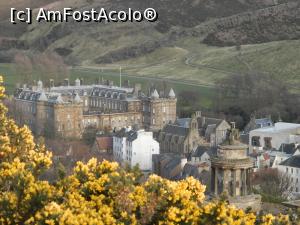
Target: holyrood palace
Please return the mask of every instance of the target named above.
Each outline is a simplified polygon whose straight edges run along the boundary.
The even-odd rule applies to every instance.
[[[69,85],[69,80],[65,80],[63,86],[54,86],[53,80],[50,81],[50,87],[43,87],[43,82],[38,80],[37,85],[30,88],[25,86],[16,90],[13,101],[14,111],[14,117],[19,124],[27,124],[36,135],[50,135],[55,137],[72,138],[80,138],[86,128],[93,126],[100,130],[105,130],[109,131],[118,130],[124,127],[131,126],[135,126],[149,130],[156,130],[160,129],[170,122],[174,122],[176,118],[176,106],[177,98],[172,88],[166,93],[159,93],[156,89],[152,90],[150,94],[146,95],[141,91],[141,85],[135,83],[134,87],[118,87],[109,82],[104,82],[100,84],[85,85],[77,78],[74,85]]]

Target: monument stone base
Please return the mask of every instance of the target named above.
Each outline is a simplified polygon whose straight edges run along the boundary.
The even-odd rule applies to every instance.
[[[257,194],[252,194],[250,195],[243,196],[229,197],[229,199],[228,199],[230,204],[235,206],[236,207],[244,210],[249,209],[251,209],[251,211],[260,211],[261,209],[261,196]]]

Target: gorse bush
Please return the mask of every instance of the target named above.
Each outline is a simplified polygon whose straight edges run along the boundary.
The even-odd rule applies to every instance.
[[[154,175],[150,176],[146,182],[142,183],[137,182],[133,172],[127,172],[119,167],[117,163],[105,161],[98,163],[96,159],[92,159],[87,163],[78,162],[71,176],[63,177],[54,184],[39,179],[40,175],[51,166],[51,155],[42,144],[35,144],[30,130],[26,127],[19,127],[11,120],[6,117],[6,109],[0,101],[0,224],[127,224],[204,224],[208,225],[223,224],[238,224],[242,225],[251,224],[290,224],[288,216],[281,215],[277,217],[270,215],[256,217],[254,213],[247,213],[223,202],[216,202],[204,203],[204,197],[205,187],[197,180],[191,177],[178,182],[170,181]],[[2,102],[4,96],[4,88],[0,86],[0,97]],[[0,77],[0,83],[4,82]]]

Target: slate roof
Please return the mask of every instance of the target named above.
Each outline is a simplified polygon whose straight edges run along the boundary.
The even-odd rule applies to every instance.
[[[206,117],[202,117],[197,120],[201,120],[199,121],[198,121],[200,126],[205,128],[210,125],[214,125],[218,126],[223,120],[224,119],[212,118]],[[202,123],[204,119],[204,124],[202,124]]]
[[[182,174],[182,178],[186,178],[187,177],[192,176],[197,179],[200,177],[199,170],[198,172],[198,167],[199,166],[195,165],[189,163],[186,163],[183,169]]]
[[[209,137],[211,134],[215,132],[217,125],[215,124],[210,124],[212,125],[208,125],[205,131],[205,136]]]
[[[44,93],[48,96],[54,96],[72,97],[76,95],[81,96],[95,96],[114,99],[127,100],[136,100],[136,97],[132,95],[134,88],[128,88],[112,86],[102,85],[84,85],[78,86],[64,86],[52,87]],[[37,101],[43,90],[40,88],[35,90],[26,88],[18,88],[14,94],[15,98],[24,100],[33,101]],[[51,101],[51,97],[49,100]]]
[[[195,164],[186,163],[184,167],[182,173],[182,177],[180,178],[184,179],[187,177],[192,176],[197,179],[200,180],[201,183],[207,185],[209,184],[210,177],[210,173],[206,170],[202,170],[199,174],[199,172],[198,168],[201,167],[209,167],[209,165],[207,163]]]
[[[296,145],[293,143],[287,144],[283,143],[283,145],[282,143],[279,149],[279,151],[284,152],[287,154],[289,154],[293,155],[296,151],[297,149],[300,150],[300,146],[299,144],[296,148]]]
[[[294,156],[293,156],[287,159],[281,163],[279,164],[282,165],[292,167],[300,168],[300,155],[296,155]]]
[[[19,89],[15,92],[14,96],[19,99],[31,101],[37,101],[39,98],[41,94],[41,92],[28,90]]]
[[[116,99],[120,99],[124,100],[127,96],[127,92],[124,90],[115,89],[100,87],[96,86],[95,88],[94,86],[91,92],[91,96],[96,96],[110,98]]]
[[[181,163],[181,158],[179,157],[173,157],[173,158],[169,160],[167,164],[165,165],[164,169],[167,169],[165,170],[170,171],[174,169],[177,165]]]
[[[126,137],[127,136],[126,133],[126,128],[123,128],[121,129],[116,132],[115,132],[114,136],[121,138],[122,137]]]
[[[257,126],[257,128],[265,127],[274,125],[273,124],[273,121],[269,118],[258,118],[260,119],[255,119],[255,123]]]
[[[208,146],[198,146],[194,152],[192,153],[192,157],[201,157],[204,153],[209,151],[210,147]],[[209,152],[208,154],[210,154]]]
[[[163,132],[175,135],[182,136],[186,136],[188,134],[189,130],[189,128],[184,127],[172,124],[168,124],[163,128]]]
[[[179,155],[172,153],[165,153],[161,154],[153,155],[153,162],[155,163],[159,163],[161,167],[160,168],[160,173],[159,175],[165,178],[171,179],[174,180],[180,179],[181,173],[180,166],[182,157]]]
[[[50,102],[55,103],[65,103],[65,102],[61,96],[61,94],[59,93],[52,93],[40,91],[35,91],[27,89],[18,89],[15,93],[14,95],[16,99],[19,99],[29,101],[37,101],[41,100]],[[39,98],[42,96],[42,99]]]
[[[179,126],[187,128],[191,127],[190,126],[191,118],[180,118],[176,120],[175,123],[176,124]]]
[[[132,130],[128,132],[127,133],[127,141],[131,142],[135,140],[135,138],[136,140],[138,135],[137,132],[138,131]]]

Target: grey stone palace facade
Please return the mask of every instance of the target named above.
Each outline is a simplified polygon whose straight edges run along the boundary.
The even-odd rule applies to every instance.
[[[38,81],[36,86],[29,88],[23,87],[16,90],[14,96],[14,117],[19,124],[27,124],[35,134],[40,135],[50,134],[54,136],[68,138],[80,138],[85,129],[90,126],[94,126],[98,129],[107,131],[118,130],[123,127],[136,125],[147,130],[156,130],[161,129],[164,125],[175,121],[176,117],[176,106],[177,100],[174,92],[172,88],[166,95],[159,95],[157,90],[154,89],[150,95],[146,95],[141,92],[141,86],[137,84],[133,87],[117,87],[110,84],[81,85],[81,80],[77,79],[72,87],[66,79],[64,85],[55,87],[53,84],[48,88],[44,88],[42,82]]]

